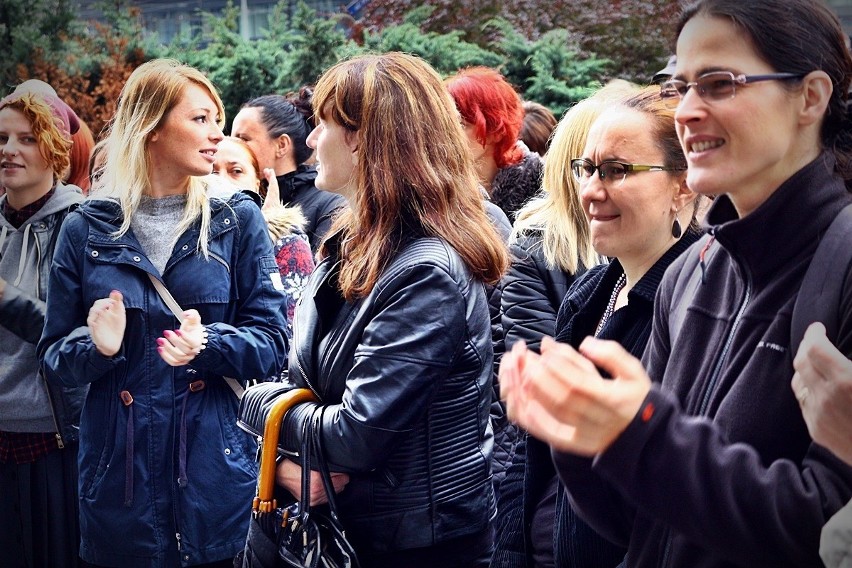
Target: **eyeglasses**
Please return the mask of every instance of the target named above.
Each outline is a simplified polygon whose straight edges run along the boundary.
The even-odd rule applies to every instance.
[[[682,171],[687,168],[673,168],[662,166],[631,164],[621,162],[613,160],[606,160],[597,165],[586,159],[577,158],[572,160],[570,164],[573,175],[577,182],[581,184],[586,184],[596,171],[597,171],[602,182],[617,186],[622,184],[628,173],[652,171]]]
[[[731,99],[735,97],[737,88],[739,86],[762,81],[801,79],[805,74],[785,73],[777,73],[757,75],[735,75],[730,72],[719,71],[703,74],[693,82],[687,82],[680,80],[670,80],[661,84],[660,96],[669,108],[676,108],[691,87],[695,87],[700,98],[709,102]]]

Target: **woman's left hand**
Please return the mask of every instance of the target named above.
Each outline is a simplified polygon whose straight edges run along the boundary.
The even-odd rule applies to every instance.
[[[276,471],[276,482],[283,487],[297,499],[301,500],[301,484],[302,468],[299,464],[288,459],[284,459],[278,465]],[[316,471],[311,471],[310,490],[310,502],[312,506],[326,503],[328,499],[320,473]],[[340,493],[349,481],[349,477],[346,473],[331,472],[331,478],[335,493]]]
[[[204,327],[201,323],[200,316],[197,310],[192,309],[184,312],[184,319],[179,330],[167,330],[163,332],[163,336],[157,339],[158,353],[163,360],[171,366],[184,366],[194,359],[203,348],[206,342],[206,332]]]
[[[631,355],[616,342],[588,338],[581,344],[579,352],[570,346],[546,337],[542,342],[540,356],[519,344],[505,355],[500,368],[501,391],[506,401],[509,417],[535,437],[551,445],[554,449],[592,457],[606,450],[628,426],[639,410],[650,389],[650,380],[640,361]],[[597,366],[609,372],[613,379],[605,379],[600,376]]]

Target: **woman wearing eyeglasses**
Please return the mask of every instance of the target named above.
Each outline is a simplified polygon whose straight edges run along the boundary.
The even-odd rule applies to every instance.
[[[579,139],[580,157],[570,161],[585,218],[589,225],[589,239],[596,253],[613,259],[610,264],[592,267],[572,285],[560,308],[555,327],[557,340],[576,346],[589,334],[620,342],[631,354],[641,355],[650,334],[655,292],[663,274],[670,263],[700,237],[694,222],[696,195],[686,187],[686,164],[674,127],[674,112],[660,101],[658,86],[624,92],[617,98],[588,99],[568,112],[587,112],[590,104],[596,117],[586,135]],[[531,435],[516,454],[501,492],[499,532],[492,567],[536,566],[580,566],[584,568],[614,568],[624,557],[625,549],[595,533],[572,511],[552,464],[548,445]],[[519,479],[523,488],[520,502],[510,503]],[[597,505],[602,513],[619,514],[602,501]]]
[[[821,236],[840,210],[852,200],[849,190],[852,127],[846,104],[852,65],[837,18],[823,3],[810,0],[702,0],[685,8],[678,31],[676,72],[662,88],[662,97],[674,106],[677,131],[689,165],[687,184],[701,194],[719,194],[706,219],[712,232],[673,263],[657,294],[652,336],[641,363],[617,343],[587,338],[577,350],[550,342],[542,345],[542,357],[520,352],[503,359],[501,388],[511,417],[553,446],[555,464],[578,513],[602,534],[628,546],[625,565],[633,567],[820,566],[819,543],[821,526],[852,496],[852,469],[811,440],[790,384],[796,346],[791,344],[791,313],[800,285]],[[848,273],[825,275],[847,281],[838,347],[847,357],[852,353],[852,299]],[[602,381],[598,368],[616,379]]]

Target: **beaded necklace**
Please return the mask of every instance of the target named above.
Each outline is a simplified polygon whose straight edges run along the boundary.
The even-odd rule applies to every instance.
[[[620,293],[626,285],[626,275],[622,272],[615,285],[612,294],[601,319],[598,325],[595,333],[595,337],[599,336],[600,333],[607,322],[612,315],[614,311],[617,300]]]

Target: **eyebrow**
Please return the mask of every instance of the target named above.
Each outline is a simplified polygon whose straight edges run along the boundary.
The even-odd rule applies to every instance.
[[[705,67],[700,69],[695,75],[696,78],[708,73],[719,72],[731,72],[735,74],[735,75],[739,73],[728,67],[714,66],[709,67]],[[685,80],[684,75],[679,73],[673,76],[672,79]]]

